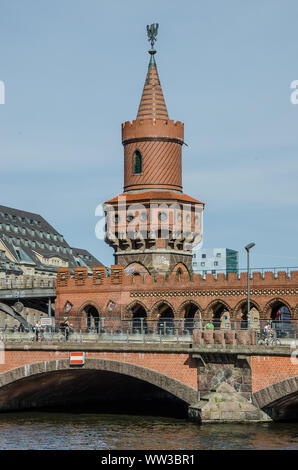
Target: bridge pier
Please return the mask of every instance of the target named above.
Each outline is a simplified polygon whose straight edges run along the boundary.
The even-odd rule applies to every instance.
[[[188,415],[191,420],[204,424],[205,423],[226,423],[263,422],[267,422],[272,420],[269,416],[260,409],[255,406],[238,392],[230,385],[226,383],[221,383],[217,388],[200,399],[197,404],[189,406]]]

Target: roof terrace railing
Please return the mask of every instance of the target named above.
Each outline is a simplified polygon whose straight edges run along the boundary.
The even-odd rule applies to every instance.
[[[278,272],[286,272],[287,277],[290,277],[290,273],[293,271],[298,271],[298,267],[258,267],[256,268],[249,268],[249,275],[252,279],[253,272],[257,272],[261,273],[261,276],[264,277],[265,272],[273,272],[276,279]],[[240,278],[240,274],[244,272],[247,273],[247,268],[241,268],[235,269],[230,269],[193,269],[194,274],[201,274],[204,279],[207,274],[213,274],[216,278],[219,273],[224,273],[227,278],[229,273],[236,273],[238,278]]]

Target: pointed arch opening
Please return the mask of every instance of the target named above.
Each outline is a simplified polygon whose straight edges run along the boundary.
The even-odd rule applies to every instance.
[[[257,328],[259,328],[260,309],[256,302],[250,300],[250,311],[248,316],[248,309],[247,300],[244,300],[240,302],[236,308],[237,314],[237,318],[239,319],[240,323],[240,329]]]
[[[289,337],[291,332],[291,313],[289,308],[286,303],[281,300],[277,299],[271,303],[268,313],[270,314],[271,323],[272,327],[276,330],[278,337]]]
[[[96,306],[90,303],[87,303],[81,310],[81,326],[84,331],[84,328],[86,332],[94,332],[99,333],[100,331],[100,315],[99,311]]]
[[[174,334],[175,331],[174,314],[172,307],[167,303],[165,302],[161,302],[157,307],[158,329],[159,334],[166,335],[170,335]]]
[[[192,334],[194,328],[200,328],[201,326],[201,312],[199,307],[195,302],[191,301],[187,301],[182,304],[182,305],[179,310],[180,315],[180,318],[183,318],[183,333],[186,334]]]
[[[130,310],[132,321],[132,333],[137,334],[142,334],[147,332],[148,331],[147,320],[147,314],[146,310],[143,305],[138,302],[135,303],[135,304],[131,306],[129,310]]]
[[[221,301],[216,301],[210,306],[211,320],[215,329],[226,328],[230,327],[230,313],[229,309],[226,304]]]

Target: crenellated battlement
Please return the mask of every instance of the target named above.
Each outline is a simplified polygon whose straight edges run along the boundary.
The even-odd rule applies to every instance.
[[[179,121],[155,119],[157,120],[143,120],[137,119],[130,122],[129,120],[122,124],[122,143],[136,139],[152,138],[175,139],[180,140],[182,145],[184,139],[184,124]]]
[[[128,274],[125,273],[125,268],[120,265],[111,265],[109,276],[104,266],[93,266],[91,275],[87,273],[87,268],[83,267],[75,267],[72,273],[71,268],[58,268],[57,285],[58,290],[65,288],[72,287],[80,288],[80,286],[89,287],[96,285],[100,288],[105,289],[110,286],[117,285],[121,288],[121,286],[132,286],[150,290],[150,288],[154,290],[165,287],[169,289],[177,288],[182,289],[247,289],[247,272],[241,272],[239,276],[233,272],[226,275],[220,272],[217,276],[207,273],[204,279],[201,274],[189,274],[187,270],[174,270],[170,273],[160,273],[155,275],[151,275],[145,270],[140,272],[136,271]],[[268,271],[263,275],[259,272],[253,272],[250,278],[250,285],[251,289],[260,289],[273,287],[275,288],[287,286],[298,290],[298,271],[292,271],[288,274],[284,271],[277,272],[275,277],[274,272]]]

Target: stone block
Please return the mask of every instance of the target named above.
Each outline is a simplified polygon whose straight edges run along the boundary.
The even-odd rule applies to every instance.
[[[224,331],[219,330],[215,330],[217,331],[214,331],[214,344],[221,344],[221,345],[225,344],[224,335]]]
[[[225,331],[224,334],[225,344],[232,345],[236,344],[235,333],[235,331],[233,330],[228,330],[230,331]]]
[[[210,410],[210,420],[215,421],[220,421],[221,417],[220,413],[217,411],[218,412],[214,411],[213,413],[213,410]]]
[[[254,410],[250,411],[246,411],[245,414],[245,419],[249,421],[251,420],[255,421],[257,420],[261,420],[260,411],[256,409],[254,412]]]
[[[241,330],[243,331],[237,331],[236,334],[236,340],[237,344],[242,345],[249,345],[250,343],[250,332],[246,330]]]
[[[202,330],[198,329],[194,329],[193,332],[193,344],[203,344],[202,334]]]
[[[214,344],[214,338],[213,331],[205,331],[204,330],[203,335],[204,344]]]
[[[250,344],[252,345],[256,345],[256,331],[252,330],[250,330]]]
[[[252,387],[251,384],[241,384],[240,391],[243,392],[251,392]]]

